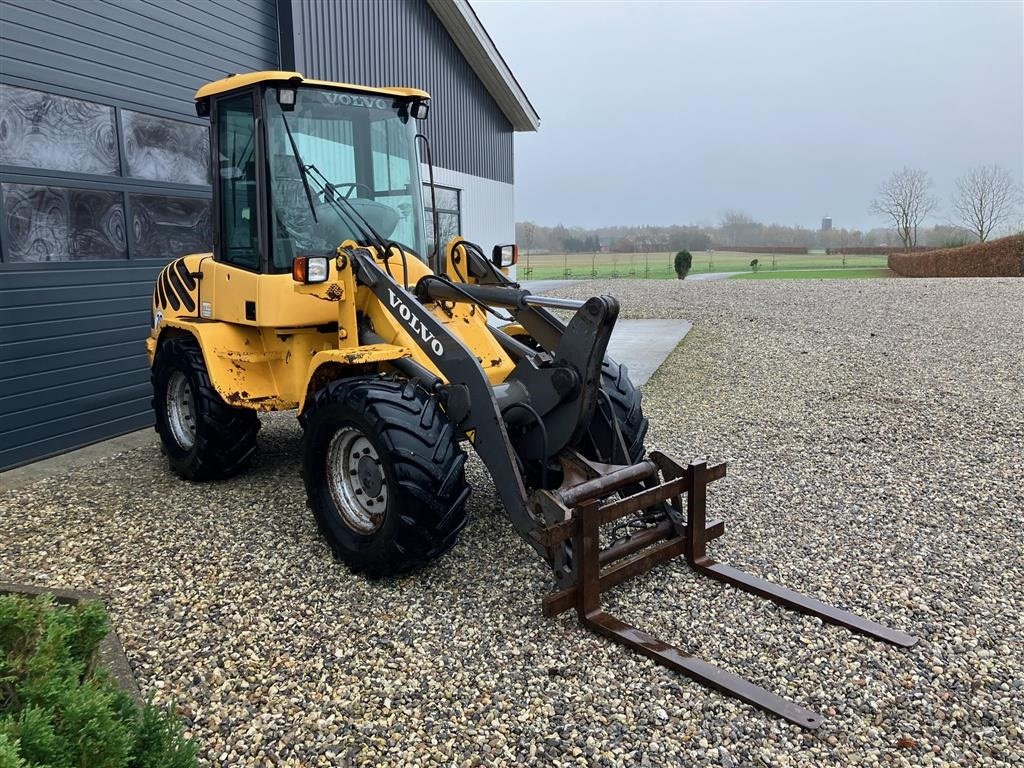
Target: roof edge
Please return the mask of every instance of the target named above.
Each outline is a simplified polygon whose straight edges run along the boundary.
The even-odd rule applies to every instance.
[[[301,73],[294,71],[265,70],[240,74],[235,74],[204,84],[197,91],[193,99],[200,101],[210,96],[244,88],[255,83],[270,82],[286,82],[376,94],[408,99],[429,99],[430,95],[421,89],[400,87],[378,87],[327,81],[305,78]]]
[[[441,22],[470,66],[511,123],[515,131],[536,131],[540,124],[540,117],[467,0],[427,0],[429,6]]]

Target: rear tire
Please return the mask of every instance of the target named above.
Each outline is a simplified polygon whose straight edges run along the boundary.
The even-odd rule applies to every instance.
[[[466,455],[459,446],[458,433],[434,398],[414,382],[382,377],[357,377],[333,382],[319,391],[299,420],[305,429],[303,471],[309,505],[335,556],[356,572],[375,578],[399,575],[414,570],[448,552],[466,522],[465,504],[470,492],[464,473]]]
[[[201,349],[193,336],[173,338],[163,342],[157,351],[151,373],[154,396],[151,402],[155,415],[155,428],[161,439],[171,470],[186,480],[199,481],[224,478],[234,475],[247,465],[255,454],[260,423],[255,411],[228,405],[213,388]]]

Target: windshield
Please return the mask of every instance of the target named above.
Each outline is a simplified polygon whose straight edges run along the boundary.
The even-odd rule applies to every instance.
[[[418,163],[415,151],[415,122],[399,111],[402,103],[386,98],[313,87],[297,88],[295,111],[283,112],[277,101],[277,89],[266,90],[271,200],[271,229],[273,241],[273,267],[277,270],[290,270],[294,255],[331,253],[346,239],[364,242],[359,225],[326,200],[316,173],[308,180],[316,215],[314,220],[293,149],[292,139],[304,165],[316,169],[334,188],[336,197],[348,199],[339,208],[350,213],[351,207],[384,238],[397,242],[418,255],[423,253],[423,208]]]

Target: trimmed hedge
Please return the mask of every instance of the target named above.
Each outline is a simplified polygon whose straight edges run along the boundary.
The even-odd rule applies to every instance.
[[[0,597],[0,767],[82,768],[89,766],[108,768],[193,768],[197,765],[195,745],[183,737],[181,725],[169,710],[148,705],[141,709],[98,665],[97,650],[109,627],[102,604],[86,601],[73,607],[57,605],[48,597],[29,598],[7,594]]]
[[[826,255],[886,255],[893,252],[893,246],[849,246],[845,247],[830,248],[826,249]],[[933,246],[914,246],[909,249],[903,249],[903,253],[909,251],[914,253],[925,252],[933,249]]]
[[[725,252],[734,252],[741,253],[803,255],[808,254],[808,248],[795,246],[721,246],[715,249]]]
[[[934,250],[921,253],[891,253],[888,258],[888,265],[891,270],[904,277],[1024,277],[1024,233],[984,243],[980,243],[957,248]]]

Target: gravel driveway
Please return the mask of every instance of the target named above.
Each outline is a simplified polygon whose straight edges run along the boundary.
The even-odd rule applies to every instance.
[[[677,562],[604,596],[621,617],[827,716],[825,725],[811,734],[699,686],[578,628],[571,614],[545,621],[539,613],[546,572],[502,516],[481,464],[471,462],[471,521],[456,549],[427,571],[394,583],[367,583],[333,562],[304,504],[296,460],[300,432],[288,413],[265,419],[258,465],[237,480],[201,486],[175,481],[154,451],[138,449],[0,497],[0,580],[96,590],[111,597],[113,619],[144,692],[177,704],[210,765],[679,765],[1022,764],[1024,708],[1024,561],[1021,544],[1024,527],[1024,280],[856,280],[848,281],[715,282],[695,287],[680,281],[608,282],[628,317],[685,317],[695,327],[644,389],[652,427],[648,447],[730,461],[730,478],[713,485],[708,511],[726,519],[726,535],[711,546],[712,556],[921,636],[919,646],[906,651],[868,640],[694,575]],[[578,297],[588,284],[561,290]]]

